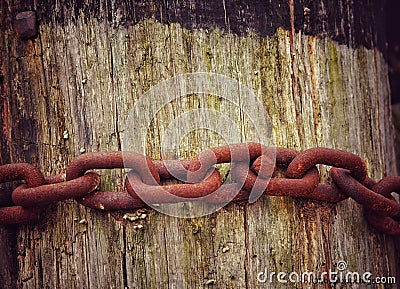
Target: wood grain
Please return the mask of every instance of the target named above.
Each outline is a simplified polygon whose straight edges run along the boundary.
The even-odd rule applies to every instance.
[[[295,32],[292,40],[290,31],[280,28],[271,36],[261,36],[250,31],[245,35],[231,34],[219,28],[190,30],[177,23],[166,24],[152,19],[141,20],[134,25],[111,25],[108,21],[80,13],[72,23],[41,23],[39,39],[23,41],[15,37],[10,22],[3,26],[0,38],[1,72],[4,76],[1,100],[3,135],[7,137],[0,147],[9,149],[10,161],[28,161],[37,164],[46,174],[63,172],[70,161],[83,150],[88,151],[119,150],[124,139],[129,137],[125,121],[138,99],[149,89],[161,81],[180,74],[199,71],[219,73],[233,78],[252,89],[270,118],[278,146],[300,149],[322,146],[338,148],[353,152],[365,158],[370,174],[376,178],[395,173],[395,167],[386,60],[378,49],[352,48],[330,40]],[[100,212],[82,207],[72,200],[52,205],[38,223],[21,226],[17,237],[18,272],[11,270],[13,258],[0,252],[0,284],[9,289],[14,284],[18,288],[258,288],[257,274],[266,268],[270,271],[298,272],[335,270],[334,263],[344,259],[352,271],[370,271],[376,276],[396,276],[395,239],[376,233],[364,220],[361,207],[351,200],[335,205],[282,197],[263,197],[254,204],[233,204],[209,216],[191,219],[180,219],[149,210],[145,219],[131,222],[123,219],[125,212]],[[169,123],[183,113],[196,108],[212,109],[230,118],[239,129],[241,141],[258,140],[248,116],[236,106],[220,97],[192,95],[171,102],[159,112],[149,128],[147,140],[132,139],[132,143],[146,141],[146,155],[156,159],[161,157],[161,142]],[[198,129],[181,140],[178,157],[189,158],[207,147],[225,144],[223,137]],[[102,171],[102,189],[122,189],[122,171]],[[266,288],[287,288],[276,281],[264,284]],[[232,127],[222,127],[226,138],[233,137]],[[0,247],[8,249],[11,242],[2,237]],[[178,126],[183,132],[189,129],[191,124]],[[117,20],[122,10],[115,9],[113,15]],[[218,124],[217,120],[207,119],[208,124]],[[138,115],[137,122],[143,122],[146,117]],[[156,105],[148,98],[147,106]],[[326,168],[322,168],[322,174],[326,179]]]

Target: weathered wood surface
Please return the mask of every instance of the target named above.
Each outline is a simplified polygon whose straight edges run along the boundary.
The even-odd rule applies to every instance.
[[[353,152],[365,158],[371,175],[376,178],[395,173],[395,163],[390,115],[387,65],[381,52],[377,48],[349,47],[328,39],[296,33],[280,28],[272,35],[260,35],[251,31],[244,35],[229,33],[219,28],[190,30],[177,23],[168,24],[149,18],[130,25],[119,25],[118,19],[124,18],[124,7],[112,7],[111,17],[95,17],[71,6],[54,6],[55,15],[63,14],[65,22],[43,21],[40,25],[40,36],[32,41],[19,40],[14,34],[11,21],[15,11],[11,0],[4,2],[0,13],[2,22],[0,39],[1,67],[2,162],[28,161],[36,164],[47,174],[62,172],[83,147],[87,151],[119,150],[125,134],[124,120],[139,97],[154,85],[161,81],[182,73],[202,71],[219,73],[239,80],[253,90],[262,103],[272,122],[278,146],[300,149],[321,146],[339,148]],[[233,204],[209,216],[192,219],[178,219],[150,210],[140,224],[122,219],[126,212],[101,212],[85,208],[72,200],[50,206],[39,223],[21,226],[15,238],[8,228],[1,228],[0,286],[24,288],[258,288],[257,274],[266,267],[271,271],[297,272],[334,270],[334,263],[344,259],[352,271],[370,271],[376,276],[398,276],[395,240],[371,229],[364,220],[361,207],[351,200],[335,205],[282,197],[263,197],[252,205]],[[243,139],[252,140],[255,136],[240,111],[227,101],[214,97],[193,97],[173,102],[160,112],[149,131],[146,152],[150,157],[159,158],[161,138],[170,121],[177,115],[194,108],[211,108],[231,118],[240,129]],[[205,148],[222,144],[223,140],[214,134],[196,130],[181,141],[181,157],[189,157]],[[113,189],[122,185],[119,173],[103,172],[102,188]],[[265,283],[264,288],[284,288],[288,285]],[[106,15],[105,6],[100,6],[99,13]],[[14,237],[17,241],[16,247],[12,248]]]

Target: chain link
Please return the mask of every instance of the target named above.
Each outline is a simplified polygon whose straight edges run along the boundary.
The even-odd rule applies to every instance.
[[[25,181],[10,192],[0,187],[0,224],[15,224],[31,222],[38,219],[45,206],[63,200],[74,199],[84,206],[101,210],[126,210],[142,208],[150,204],[171,203],[185,201],[195,201],[200,197],[204,202],[217,203],[249,200],[250,192],[261,189],[263,194],[271,196],[286,196],[307,198],[312,200],[335,203],[351,198],[363,206],[367,221],[378,231],[391,235],[400,235],[400,205],[391,193],[400,193],[400,176],[388,176],[377,182],[368,177],[366,164],[360,157],[352,153],[336,149],[326,148],[313,148],[301,152],[285,148],[269,148],[257,143],[244,143],[208,149],[192,160],[152,160],[138,153],[116,151],[87,153],[78,157],[69,164],[65,174],[44,177],[40,170],[31,164],[23,163],[0,165],[0,183]],[[105,192],[97,190],[100,183],[100,175],[94,170],[131,168],[125,179],[125,191]],[[214,166],[221,163],[231,163],[232,183],[223,182],[220,173]],[[331,165],[330,174],[333,183],[321,183],[317,165]],[[171,179],[180,179],[180,183],[163,185],[165,181]],[[277,166],[284,176],[277,177]],[[9,204],[11,198],[13,205]]]

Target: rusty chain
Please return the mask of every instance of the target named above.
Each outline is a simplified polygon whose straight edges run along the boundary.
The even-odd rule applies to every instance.
[[[392,193],[400,193],[400,176],[388,176],[377,182],[368,177],[366,164],[360,157],[352,153],[330,148],[313,148],[301,152],[285,148],[269,148],[256,143],[246,143],[219,147],[205,150],[192,160],[152,160],[138,153],[115,151],[86,153],[78,157],[69,164],[65,174],[46,177],[34,165],[23,163],[0,165],[0,184],[17,181],[25,181],[10,191],[0,187],[0,224],[18,224],[37,220],[46,206],[52,203],[69,199],[74,199],[84,206],[101,210],[125,210],[143,208],[149,203],[173,203],[180,200],[193,201],[201,197],[203,202],[218,203],[249,200],[250,192],[255,188],[262,188],[262,193],[271,196],[280,196],[301,197],[323,202],[338,203],[350,197],[363,206],[367,221],[378,231],[391,235],[400,235],[400,205]],[[131,169],[124,180],[125,190],[114,192],[99,191],[100,175],[94,170],[103,169],[119,169]],[[225,184],[215,165],[222,163],[231,163],[232,183]],[[329,173],[332,183],[320,183],[320,175],[317,165],[326,165],[331,166]],[[179,178],[180,183],[163,185],[164,180]],[[277,167],[283,169],[283,176],[277,177]],[[145,201],[137,194],[138,190],[147,197]],[[240,156],[247,156],[251,162],[246,162],[245,158]]]

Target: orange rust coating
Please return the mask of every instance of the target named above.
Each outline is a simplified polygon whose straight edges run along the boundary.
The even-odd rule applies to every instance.
[[[138,174],[133,171],[129,172],[125,181],[126,188],[129,194],[135,198],[139,198],[139,195],[145,202],[156,203],[182,202],[182,198],[187,199],[187,201],[206,196],[217,190],[221,185],[222,179],[218,171],[214,169],[210,176],[200,183],[192,184],[177,184],[161,186],[159,185],[148,185],[143,182]]]
[[[100,184],[100,175],[93,171],[87,171],[83,176],[64,182],[49,184],[37,187],[29,188],[24,184],[21,185],[14,190],[12,194],[12,199],[15,204],[26,207],[44,206],[54,202],[81,197],[93,191]]]
[[[340,150],[328,148],[313,148],[304,151],[300,153],[292,160],[287,169],[286,175],[290,178],[301,178],[309,169],[317,164],[323,164],[335,167],[344,168],[350,170],[352,176],[358,180],[359,182],[363,182],[367,175],[367,170],[365,162],[358,156],[352,153]]]
[[[94,169],[131,168],[136,170],[147,184],[153,184],[160,183],[160,177],[156,168],[150,159],[138,153],[133,152],[109,151],[107,152],[91,152],[78,156],[68,167],[66,174],[66,181],[71,180],[83,175],[87,170]]]
[[[373,211],[378,212],[384,215],[389,216],[394,216],[400,213],[400,205],[393,198],[389,199],[379,194],[378,194],[367,188],[351,176],[349,171],[344,169],[337,168],[333,168],[330,170],[330,174],[335,183],[344,193],[348,195],[361,204],[365,207]]]

